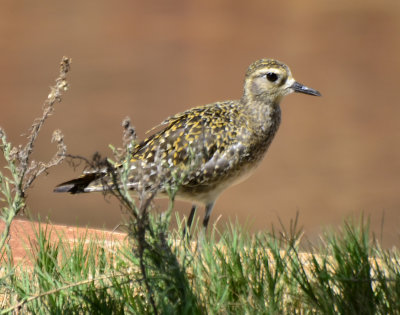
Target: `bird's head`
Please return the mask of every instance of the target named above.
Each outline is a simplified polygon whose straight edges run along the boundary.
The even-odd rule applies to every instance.
[[[248,100],[257,100],[267,102],[279,103],[282,97],[291,93],[294,92],[302,93],[310,95],[318,96],[322,95],[317,90],[307,87],[300,83],[295,81],[288,66],[276,60],[270,59],[262,59],[251,64],[246,73],[244,88],[244,98]]]

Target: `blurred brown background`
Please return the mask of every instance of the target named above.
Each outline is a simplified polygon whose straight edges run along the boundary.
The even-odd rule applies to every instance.
[[[292,94],[282,102],[283,119],[281,127],[262,165],[249,180],[226,191],[218,200],[212,216],[212,223],[220,217],[219,224],[236,218],[254,231],[269,228],[281,218],[285,225],[299,212],[300,221],[311,240],[326,226],[335,226],[351,215],[358,217],[363,213],[370,217],[373,231],[381,238],[381,222],[384,213],[382,240],[385,246],[399,245],[400,227],[400,126],[399,86],[400,56],[400,4],[399,0],[361,1],[253,1],[174,1],[40,1],[10,1],[0,4],[0,123],[15,144],[26,141],[20,135],[26,132],[33,119],[41,114],[41,106],[58,72],[58,64],[63,54],[72,58],[71,87],[42,132],[36,147],[35,159],[48,160],[56,149],[50,142],[52,131],[57,128],[63,130],[69,153],[90,157],[95,151],[110,156],[109,144],[121,145],[121,120],[129,115],[142,139],[146,131],[170,115],[194,106],[241,96],[244,73],[251,62],[263,57],[275,58],[288,64],[297,80],[322,92],[322,99]],[[57,223],[112,228],[122,219],[117,203],[98,194],[70,196],[51,192],[55,185],[80,174],[65,162],[37,181],[28,198],[30,210]],[[178,203],[175,208],[182,213],[189,213],[190,204]]]

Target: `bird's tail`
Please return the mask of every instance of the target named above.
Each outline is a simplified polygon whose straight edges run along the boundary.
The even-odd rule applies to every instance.
[[[101,179],[106,175],[106,173],[98,172],[89,173],[85,174],[80,177],[60,184],[55,187],[54,192],[68,192],[72,194],[88,192],[99,191],[104,191],[105,189],[104,185]]]

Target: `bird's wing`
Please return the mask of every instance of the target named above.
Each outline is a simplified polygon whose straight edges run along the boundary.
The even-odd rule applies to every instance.
[[[216,103],[192,109],[168,118],[162,123],[163,129],[157,132],[135,146],[131,156],[131,168],[129,176],[129,185],[133,189],[144,183],[145,188],[155,183],[164,184],[177,179],[182,185],[191,186],[201,185],[206,186],[214,179],[228,174],[230,170],[238,165],[245,149],[241,141],[246,132],[245,121],[239,122],[242,118],[239,112],[235,110],[235,104],[232,100],[227,102]],[[105,172],[85,174],[74,180],[63,183],[57,187],[55,191],[77,193],[82,192],[101,191],[107,189],[112,189],[115,185],[110,175]],[[243,124],[243,131],[237,128],[238,123]]]
[[[240,163],[239,157],[243,155],[244,147],[241,140],[246,134],[237,129],[237,124],[242,123],[245,132],[245,121],[239,112],[235,110],[235,103],[229,101],[221,103],[216,103],[192,109],[169,118],[162,123],[164,128],[137,145],[132,155],[133,164],[140,163],[162,165],[162,169],[168,169],[166,176],[170,178],[173,172],[183,179],[183,185],[207,185],[211,179],[228,173],[230,169]]]

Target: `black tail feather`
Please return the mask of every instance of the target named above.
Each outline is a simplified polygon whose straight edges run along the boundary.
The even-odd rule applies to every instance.
[[[104,176],[104,173],[91,173],[83,175],[80,177],[60,184],[55,187],[54,192],[68,192],[72,194],[80,193],[84,193],[85,192],[85,188],[89,186],[92,182]]]

